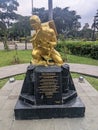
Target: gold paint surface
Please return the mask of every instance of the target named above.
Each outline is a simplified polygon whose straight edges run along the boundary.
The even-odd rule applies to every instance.
[[[63,61],[60,54],[55,49],[56,44],[57,46],[57,37],[56,39],[57,33],[54,22],[52,21],[47,22],[45,23],[41,23],[41,22],[38,16],[36,15],[34,15],[30,17],[30,22],[31,26],[35,31],[34,35],[33,35],[31,40],[32,42],[33,47],[32,56],[33,57],[32,64],[37,65],[46,65],[44,66],[53,65],[59,65],[59,66],[63,64]]]

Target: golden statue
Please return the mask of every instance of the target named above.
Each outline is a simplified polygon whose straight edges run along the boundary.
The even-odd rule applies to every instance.
[[[31,42],[32,40],[33,48],[32,55],[33,57],[32,64],[37,65],[46,65],[44,66],[51,65],[62,65],[63,63],[63,61],[60,55],[54,48],[55,47],[57,43],[56,34],[57,34],[54,23],[55,22],[51,21],[45,23],[41,23],[41,22],[38,16],[34,15],[30,17],[30,21],[31,27],[34,27],[32,28],[36,31],[35,32],[32,37]]]

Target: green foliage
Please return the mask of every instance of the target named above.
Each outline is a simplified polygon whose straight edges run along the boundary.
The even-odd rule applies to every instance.
[[[18,6],[19,6],[18,2],[15,0],[0,0],[0,20],[2,23],[3,24],[7,27],[5,28],[9,28],[10,27],[12,23],[11,24],[10,20],[15,20],[17,18],[17,14],[14,12],[16,11]]]
[[[90,58],[82,57],[73,55],[69,55],[67,54],[66,56],[65,52],[61,52],[63,59],[67,59],[67,62],[73,63],[88,64],[93,65],[97,65],[98,67],[98,60],[95,60]],[[17,64],[17,62],[15,63],[15,61],[16,51],[12,50],[13,51],[0,51],[0,67],[9,65],[16,64]],[[24,63],[30,63],[30,62],[32,58],[32,54],[31,56],[32,51],[30,50],[17,50],[19,60],[19,64]]]
[[[10,37],[13,38],[14,36],[14,39],[18,39],[19,37],[23,37],[30,36],[30,32],[31,28],[30,26],[29,17],[25,16],[18,15],[18,21],[17,22],[13,24],[12,29],[11,27],[9,31],[10,33]]]
[[[65,35],[67,35],[70,31],[74,30],[78,30],[81,26],[80,22],[77,21],[81,18],[79,14],[78,16],[76,13],[76,11],[72,10],[70,12],[69,7],[66,7],[62,9],[58,7],[55,8],[54,8],[53,12],[55,24],[56,24],[56,27],[59,34],[62,33]]]
[[[66,7],[62,9],[62,8],[57,7],[53,9],[53,17],[57,30],[59,34],[61,33],[62,35],[62,33],[66,35],[67,33],[73,30],[78,30],[81,26],[80,22],[78,20],[81,18],[80,15],[77,15],[76,11],[72,10],[70,12],[69,7]],[[33,13],[39,16],[42,22],[47,22],[48,20],[48,10],[45,10],[45,8],[39,8],[41,9],[35,8],[34,7]]]
[[[98,41],[94,42],[90,41],[64,41],[60,43],[59,43],[58,47],[59,46],[58,48],[62,48],[62,46],[66,46],[71,53],[71,54],[75,55],[84,56],[90,57],[96,59],[98,59]]]
[[[79,31],[80,26],[81,28],[81,22],[80,24],[79,19],[81,19],[81,16],[76,14],[78,13],[77,12],[73,10],[69,10],[69,7],[62,8],[58,7],[57,7],[53,9],[53,19],[55,23],[57,31],[59,35],[59,38],[63,40],[63,39],[68,38],[73,38],[71,39],[77,38],[81,38],[87,40],[91,40],[92,34],[92,29],[89,28],[89,24],[87,23],[86,22],[84,26],[81,31],[80,29]],[[42,22],[47,22],[48,20],[48,10],[45,10],[45,8],[34,8],[33,13],[39,16]]]
[[[16,11],[18,6],[19,6],[18,2],[15,0],[0,0],[0,30],[2,33],[1,37],[3,37],[3,40],[2,38],[4,45],[4,47],[7,51],[8,49],[7,41],[9,37],[9,29],[12,25],[12,21],[17,19],[17,15],[15,11]]]
[[[23,50],[19,50],[17,51],[18,55],[17,57],[16,52],[15,50],[11,51],[0,51],[0,67],[14,64],[18,64],[19,62],[19,64],[24,63],[29,63],[32,58],[31,54],[31,50],[25,50],[27,51]],[[16,62],[19,61],[18,63]]]
[[[98,43],[94,45],[92,45],[91,56],[93,58],[98,60]]]
[[[98,26],[98,9],[97,12],[95,16],[94,15],[94,20],[92,26],[93,33],[92,34],[92,40],[95,41],[96,41],[96,40],[98,37],[97,38]]]
[[[91,30],[93,29],[88,29],[90,28],[86,29],[83,29],[78,32],[78,37],[82,39],[89,40],[91,40],[93,31]]]
[[[77,31],[81,26],[80,22],[77,21],[81,18],[80,16],[76,14],[76,11],[70,11],[68,7],[62,9],[57,7],[53,9],[53,15],[54,19],[53,17],[58,33],[59,34],[63,34],[63,35],[59,37],[62,37],[64,39],[65,37],[74,36],[76,37],[78,33]],[[12,27],[9,31],[10,33],[10,37],[16,37],[14,38],[29,36],[30,34],[31,27],[30,26],[29,17],[25,16],[18,15],[18,19],[17,23],[14,23]],[[40,18],[42,22],[43,23],[48,21],[48,10],[45,10],[45,8],[34,8],[33,10],[33,14],[38,15]]]
[[[0,80],[0,90],[8,80],[8,78]]]
[[[81,56],[71,55],[67,55],[67,62],[72,63],[86,64],[90,65],[94,65],[98,66],[98,60],[93,59]]]
[[[38,15],[40,18],[42,22],[47,22],[48,21],[48,17],[49,13],[48,15],[48,10],[44,10],[46,9],[42,7],[43,8],[34,8],[33,10],[33,14]]]

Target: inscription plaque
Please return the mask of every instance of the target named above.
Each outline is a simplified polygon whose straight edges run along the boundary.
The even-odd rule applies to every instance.
[[[35,78],[36,76],[35,82],[35,86],[34,84],[35,89],[36,103],[38,105],[43,105],[41,104],[45,105],[60,104],[62,103],[62,97],[61,92],[62,94],[61,89],[62,91],[61,80],[61,70],[57,68],[53,69],[53,67],[51,68],[52,67],[47,67],[45,68],[44,66],[44,71],[42,67],[41,66],[41,70],[39,67],[35,69]]]

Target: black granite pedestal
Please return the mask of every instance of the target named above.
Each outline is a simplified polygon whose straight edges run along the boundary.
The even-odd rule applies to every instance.
[[[77,93],[72,79],[70,74],[69,67],[67,64],[65,64],[60,67],[58,66],[47,66],[49,67],[41,66],[36,66],[30,65],[27,69],[26,77],[25,78],[22,88],[21,93],[17,102],[14,110],[15,112],[15,119],[39,119],[57,118],[72,117],[70,118],[77,117],[83,117],[85,112],[85,107],[83,103],[79,97],[78,98]]]

